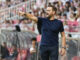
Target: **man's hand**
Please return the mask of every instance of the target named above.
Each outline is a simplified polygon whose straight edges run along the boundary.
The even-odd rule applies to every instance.
[[[66,40],[65,33],[63,32],[61,32],[62,40],[62,47],[60,53],[63,57],[64,56],[66,52]]]
[[[27,13],[19,11],[18,13],[20,16],[24,16],[33,21],[37,23],[38,19],[37,17],[29,13]]]
[[[64,56],[66,53],[66,49],[62,48],[60,52],[61,56]]]
[[[18,12],[20,16],[24,16],[25,12],[22,12],[20,11]]]

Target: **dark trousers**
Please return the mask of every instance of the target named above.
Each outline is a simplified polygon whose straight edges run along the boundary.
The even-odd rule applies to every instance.
[[[44,60],[58,60],[58,46],[40,46],[40,51],[41,59]]]

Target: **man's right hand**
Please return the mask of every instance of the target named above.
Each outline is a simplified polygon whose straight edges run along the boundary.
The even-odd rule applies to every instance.
[[[26,16],[24,17],[26,17],[35,22],[39,21],[37,20],[39,19],[35,16],[31,14],[20,11],[18,12],[20,16],[24,16],[26,14]]]
[[[18,12],[20,16],[24,16],[25,12],[20,11]]]

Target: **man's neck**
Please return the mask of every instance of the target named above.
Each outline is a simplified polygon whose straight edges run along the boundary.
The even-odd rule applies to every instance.
[[[53,16],[48,20],[52,20],[50,21],[54,20],[54,16]]]

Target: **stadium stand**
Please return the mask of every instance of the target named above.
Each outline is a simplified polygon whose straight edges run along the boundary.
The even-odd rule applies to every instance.
[[[60,57],[59,60],[68,60],[68,58],[72,60],[80,60],[80,36],[79,38],[80,34],[80,0],[26,0],[28,1],[24,0],[26,1],[22,0],[15,0],[17,1],[13,0],[9,1],[8,0],[6,1],[0,0],[0,44],[3,44],[1,43],[5,41],[6,42],[7,42],[8,49],[11,54],[12,50],[12,44],[17,44],[17,51],[19,52],[18,55],[17,59],[15,60],[22,60],[20,59],[25,60],[30,60],[31,57],[29,56],[31,56],[29,52],[29,50],[31,46],[31,39],[32,37],[36,37],[37,36],[38,43],[40,42],[41,36],[40,34],[39,36],[39,33],[37,29],[37,24],[36,24],[30,20],[21,16],[17,13],[19,11],[28,12],[32,14],[33,14],[38,17],[38,16],[41,17],[45,17],[45,10],[48,5],[49,2],[49,5],[54,5],[57,9],[57,13],[55,17],[56,18],[62,21],[63,22],[66,35],[67,39],[66,37],[67,42],[66,40],[68,46],[67,45],[66,54],[64,57]],[[16,29],[15,26],[18,25],[18,23],[21,29],[21,32],[16,32],[15,29]],[[36,59],[38,60],[39,57],[37,54],[38,57],[34,57],[34,58],[38,58]],[[69,47],[69,46],[71,46],[71,50]],[[58,41],[61,42],[61,39]],[[60,47],[61,49],[61,45],[60,43]],[[5,3],[7,4],[4,4]],[[70,54],[72,55],[69,55]]]

